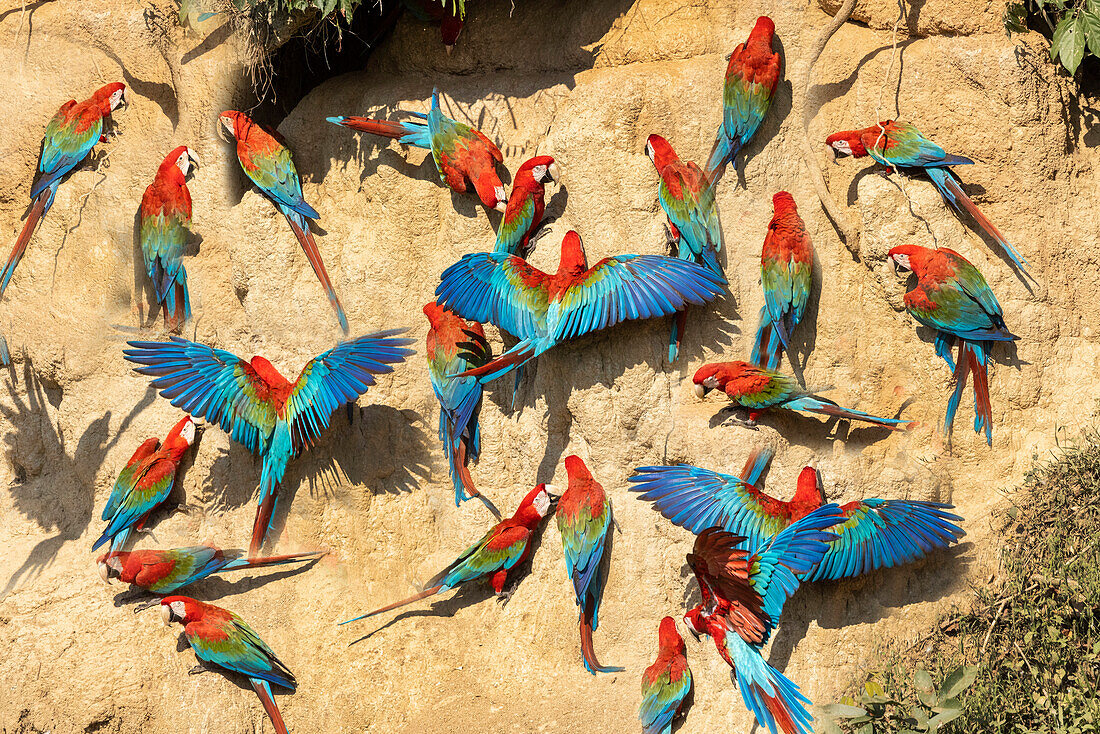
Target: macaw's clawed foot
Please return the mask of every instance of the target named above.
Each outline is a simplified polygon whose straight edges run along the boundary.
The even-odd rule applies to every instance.
[[[755,416],[748,410],[740,406],[729,409],[731,415],[723,423],[739,425],[754,430],[758,430],[759,428],[755,420]]]
[[[136,605],[133,610],[135,614],[146,610],[152,607],[157,606],[161,603],[159,598],[156,598],[148,600]]]
[[[208,672],[210,672],[208,668],[201,664],[198,664],[191,668],[188,672],[189,675],[196,675]]]
[[[133,532],[137,535],[151,539],[155,543],[159,543],[152,529],[148,528],[137,528]]]
[[[501,592],[497,596],[497,600],[500,604],[502,608],[506,607],[515,592],[515,588],[513,587]]]
[[[679,250],[678,237],[673,232],[666,222],[664,229],[666,250],[669,256],[677,256]]]

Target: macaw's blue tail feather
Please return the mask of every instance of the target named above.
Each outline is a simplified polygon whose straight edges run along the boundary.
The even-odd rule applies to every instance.
[[[277,565],[282,565],[294,562],[316,558],[326,555],[329,551],[314,551],[301,553],[256,558],[250,557],[242,557],[233,559],[219,569],[225,571],[251,568],[258,568]]]
[[[22,230],[19,235],[7,262],[0,276],[0,297],[2,297],[33,235],[38,223],[51,206],[59,183],[55,181],[42,190],[35,198]]]
[[[945,432],[950,433],[961,398],[966,386],[968,376],[972,375],[975,400],[975,412],[974,431],[980,433],[985,432],[987,444],[991,446],[992,420],[988,381],[988,350],[991,345],[987,342],[973,342],[966,340],[960,340],[960,351],[953,377],[955,386],[948,403],[945,419]]]
[[[521,385],[524,373],[524,367],[521,365],[515,369],[515,375],[513,387],[513,391],[511,405],[511,410],[514,412],[517,406],[517,398]]]
[[[257,694],[277,733],[278,734],[288,734],[287,729],[272,695],[269,683],[263,680],[255,678],[249,678],[250,683]]]
[[[279,421],[276,425],[271,441],[263,457],[263,465],[260,482],[258,506],[249,553],[250,556],[255,556],[260,550],[271,527],[277,502],[277,492],[285,474],[286,467],[294,452],[292,439],[289,427],[284,421]]]
[[[353,116],[338,116],[326,118],[330,122],[359,131],[395,139],[402,144],[411,145],[427,149],[431,148],[430,134],[426,124],[413,121],[399,122],[393,122]],[[427,117],[421,113],[407,113],[422,119]]]
[[[741,147],[740,143],[735,143],[726,133],[725,126],[720,126],[717,133],[715,142],[707,162],[706,173],[713,185],[717,183],[724,173],[726,165],[735,158]]]
[[[343,308],[331,282],[323,261],[319,253],[315,239],[309,228],[308,220],[300,213],[290,208],[280,206],[297,238],[326,294],[337,316],[341,329],[346,336],[349,332],[349,325]]]
[[[844,408],[833,402],[816,396],[808,395],[794,399],[781,405],[786,408],[842,418],[849,420],[857,420],[874,424],[892,430],[904,430],[910,421],[902,419],[890,419],[878,417],[858,410]]]
[[[124,528],[112,536],[110,532],[112,528],[108,527],[95,543],[93,544],[92,549],[94,551],[109,541],[111,543],[109,551],[113,553],[123,550],[132,532],[132,528],[128,527]]]
[[[750,485],[758,485],[762,478],[774,455],[774,450],[770,448],[765,447],[754,450],[747,459],[742,471],[741,477],[744,482]]]
[[[686,324],[686,310],[681,310],[673,315],[670,333],[668,356],[669,362],[673,362],[677,359],[683,334]]]
[[[774,370],[778,368],[783,344],[780,332],[776,328],[768,310],[765,305],[760,312],[760,321],[751,356],[752,363]]]
[[[998,229],[978,208],[962,189],[958,181],[948,169],[940,168],[926,168],[925,171],[945,199],[958,211],[968,213],[977,223],[981,229],[1003,249],[1020,273],[1026,276],[1030,276],[1025,266],[1027,261],[1022,254],[1007,241]],[[967,163],[971,163],[970,159],[961,159]]]

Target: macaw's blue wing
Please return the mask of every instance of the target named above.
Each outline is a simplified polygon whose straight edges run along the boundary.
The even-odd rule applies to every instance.
[[[68,113],[78,104],[71,99],[48,123],[43,140],[38,170],[40,174],[31,191],[32,199],[55,184],[82,161],[99,141],[103,131],[103,120],[98,116],[87,128],[80,130],[79,117],[68,120]]]
[[[813,570],[820,562],[828,550],[830,542],[835,541],[838,536],[827,530],[844,518],[838,504],[829,504],[821,507],[787,527],[750,558],[749,563],[753,571],[748,579],[753,588],[761,597],[764,609],[773,625],[778,621],[784,604],[798,587],[803,576]]]
[[[206,662],[213,663],[229,670],[292,690],[296,688],[295,677],[260,637],[236,614],[230,613],[230,620],[206,621],[188,624],[185,630],[189,642],[197,657]]]
[[[788,524],[788,518],[770,514],[763,494],[754,486],[774,452],[763,450],[750,459],[746,481],[741,478],[688,465],[639,467],[629,479],[631,491],[640,492],[640,499],[652,502],[655,509],[675,524],[697,535],[708,527],[719,526],[735,534],[748,538],[750,548],[758,548],[767,540],[781,532]]]
[[[289,148],[281,144],[261,151],[254,152],[248,160],[249,166],[241,158],[242,168],[246,174],[257,186],[269,198],[289,217],[291,211],[309,219],[319,219],[319,213],[304,200],[300,180],[293,162]]]
[[[629,320],[671,315],[690,304],[700,305],[717,297],[726,283],[724,278],[705,267],[677,258],[654,255],[623,255],[603,259],[579,277],[577,281],[549,306],[548,322],[553,325],[552,341],[558,343]]]
[[[686,666],[681,670],[677,670],[679,677],[673,681],[671,671],[664,671],[652,682],[643,676],[642,693],[642,702],[639,709],[639,718],[642,724],[644,734],[669,734],[671,730],[671,723],[680,709],[681,704],[692,688],[692,674]]]
[[[175,406],[218,425],[234,440],[252,452],[259,453],[269,440],[277,420],[276,408],[262,380],[249,363],[242,360],[232,353],[173,336],[169,342],[128,341],[132,349],[124,350],[125,359],[142,366],[134,369],[140,374],[155,377],[151,384]]]
[[[496,252],[468,254],[446,269],[436,290],[437,302],[452,309],[464,319],[491,323],[521,339],[536,340],[546,334],[549,302],[548,286],[549,276],[516,256]]]
[[[394,329],[365,335],[342,343],[307,363],[293,387],[287,400],[286,417],[291,426],[291,437],[296,448],[311,445],[328,426],[332,413],[343,404],[355,401],[375,383],[374,375],[393,371],[392,364],[402,362],[415,351],[406,348],[414,339],[397,337],[407,329]]]
[[[880,568],[887,568],[914,561],[939,548],[947,547],[966,534],[956,523],[963,518],[947,512],[953,505],[931,502],[904,500],[867,499],[842,506],[843,521],[830,529],[839,536],[830,546],[820,563],[805,576],[805,581],[830,580],[856,576]]]

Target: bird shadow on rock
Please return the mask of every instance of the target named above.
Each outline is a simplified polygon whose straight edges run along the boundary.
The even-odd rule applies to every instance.
[[[804,638],[812,621],[823,629],[840,629],[848,626],[873,624],[895,614],[895,610],[913,604],[936,602],[952,593],[965,583],[969,562],[963,557],[973,552],[973,545],[968,542],[937,551],[922,560],[904,566],[880,569],[855,578],[836,581],[818,581],[800,586],[785,606],[768,653],[768,663],[781,672],[785,670],[799,641]],[[918,575],[925,583],[911,583]]]
[[[680,571],[680,576],[685,582],[682,594],[682,602],[684,610],[688,610],[702,603],[702,595],[698,583],[694,583],[695,576],[690,564],[685,561],[682,565]]]
[[[791,444],[811,448],[817,453],[827,452],[834,441],[844,441],[851,450],[857,451],[889,436],[893,431],[887,428],[837,417],[808,415],[780,409],[768,411],[758,418],[758,428],[754,429],[734,423],[726,424],[730,414],[742,410],[737,406],[729,405],[721,408],[709,421],[710,428],[714,429],[724,425],[744,431],[758,431],[763,428],[770,428],[789,440]],[[904,405],[893,418],[899,417]]]
[[[231,38],[234,32],[232,21],[227,21],[203,38],[201,42],[197,44],[182,55],[181,60],[181,64],[186,64],[198,58],[212,50]]]
[[[8,404],[0,404],[0,414],[14,429],[4,437],[8,457],[17,478],[10,487],[16,510],[44,530],[55,533],[38,543],[0,591],[0,599],[4,598],[23,580],[32,580],[51,564],[63,545],[80,538],[91,522],[94,510],[95,476],[108,452],[125,433],[133,419],[153,402],[156,393],[149,389],[135,407],[122,419],[113,437],[108,439],[112,414],[109,410],[91,422],[79,437],[70,456],[63,428],[52,421],[47,404],[57,410],[65,396],[62,386],[37,374],[29,356],[24,355],[23,370],[24,395],[19,393],[14,382],[7,384]]]
[[[410,492],[420,486],[421,481],[430,479],[432,459],[427,437],[415,426],[422,419],[414,410],[401,411],[378,403],[353,408],[353,420],[350,425],[346,421],[347,412],[338,409],[333,415],[333,421],[315,445],[291,462],[279,492],[280,498],[273,517],[269,539],[278,538],[282,535],[294,498],[305,481],[311,498],[322,500],[338,499],[340,487],[353,485],[344,491],[355,492],[354,487],[364,486],[373,494],[400,494]]]
[[[1018,353],[1017,342],[1011,341],[995,342],[988,356],[991,361],[1018,369],[1032,364],[1019,357]],[[916,328],[917,335],[921,340],[934,348],[937,330],[918,324]],[[954,360],[958,357],[957,345],[952,347],[952,354]],[[941,362],[946,370],[947,365],[936,355],[937,360]]]
[[[815,257],[812,264],[812,275],[810,293],[801,322],[793,328],[793,333],[788,336],[791,348],[789,352],[784,351],[793,374],[802,386],[806,387],[804,372],[810,356],[816,345],[818,315],[819,315],[822,274],[820,260]]]

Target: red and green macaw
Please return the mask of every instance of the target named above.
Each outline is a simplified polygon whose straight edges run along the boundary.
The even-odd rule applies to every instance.
[[[557,489],[554,485],[538,484],[525,496],[512,516],[496,524],[476,543],[468,548],[452,563],[427,582],[423,591],[410,597],[340,623],[347,624],[398,608],[484,577],[488,577],[493,591],[506,603],[512,593],[504,588],[513,578],[509,575],[528,558],[531,550],[530,541],[537,529],[559,498],[551,493]]]
[[[497,146],[478,130],[443,115],[439,105],[439,94],[437,88],[433,91],[431,112],[427,113],[405,112],[416,119],[400,123],[353,116],[339,116],[326,118],[330,122],[360,131],[395,139],[400,143],[430,150],[442,183],[457,193],[467,193],[467,181],[471,182],[485,208],[505,211],[505,191],[495,166],[503,162],[503,156]]]
[[[514,178],[511,192],[498,230],[494,252],[515,255],[526,259],[534,249],[534,237],[543,223],[545,188],[546,183],[560,181],[560,170],[553,158],[549,156],[536,156],[525,162],[518,170]]]
[[[658,255],[623,255],[605,258],[589,268],[580,237],[575,231],[567,232],[562,242],[559,267],[556,274],[543,273],[519,257],[498,253],[475,253],[467,255],[444,272],[436,292],[437,300],[468,320],[491,323],[520,339],[519,343],[487,364],[464,372],[460,376],[477,376],[482,383],[498,378],[564,341],[629,320],[671,315],[689,304],[701,305],[719,295],[725,280],[706,268],[684,260]]]
[[[150,438],[141,444],[117,478],[101,516],[108,525],[93,546],[93,551],[110,540],[112,552],[119,551],[125,546],[133,531],[141,529],[151,513],[169,497],[173,487],[179,463],[196,438],[196,423],[188,414],[172,428],[162,444],[155,438]]]
[[[416,17],[422,21],[440,23],[441,39],[445,46],[447,53],[450,54],[463,28],[465,15],[465,0],[403,0],[403,4]]]
[[[788,192],[780,191],[773,196],[773,216],[763,245],[761,259],[761,280],[765,298],[751,360],[755,364],[774,370],[779,366],[782,351],[786,349],[790,363],[795,364],[790,344],[793,328],[802,321],[811,290],[813,255],[812,242],[792,196]]]
[[[686,647],[672,617],[666,616],[660,621],[658,638],[659,646],[656,661],[644,671],[642,677],[642,702],[639,709],[639,718],[643,726],[643,734],[671,734],[673,720],[682,712],[685,700],[692,691],[692,675],[686,658]]]
[[[572,454],[565,459],[569,485],[559,500],[556,512],[556,521],[561,534],[568,575],[574,587],[578,607],[582,657],[586,669],[594,675],[598,672],[620,672],[624,668],[602,666],[594,653],[592,634],[599,624],[598,613],[606,576],[606,568],[601,566],[608,543],[608,532],[613,522],[611,503],[602,486],[596,481],[580,457]]]
[[[208,544],[164,550],[145,550],[110,552],[101,555],[97,562],[100,575],[108,585],[114,577],[136,588],[159,595],[166,595],[222,571],[252,569],[285,564],[323,556],[327,552],[321,551],[257,558],[247,558],[244,550],[222,550]],[[135,610],[158,604],[157,600]]]
[[[825,501],[818,472],[810,466],[802,469],[793,498],[785,502],[763,493],[763,477],[774,452],[768,449],[753,451],[739,477],[687,465],[638,467],[630,478],[631,490],[642,493],[640,499],[652,502],[654,509],[679,526],[697,534],[714,525],[747,538],[751,547],[758,547],[823,505]],[[948,512],[954,505],[927,501],[868,498],[839,506],[843,517],[829,531],[837,535],[820,561],[802,577],[802,581],[835,580],[912,562],[958,541],[966,533],[955,523],[963,519]]]
[[[973,164],[972,160],[962,156],[947,154],[943,148],[923,136],[917,128],[909,123],[887,120],[863,129],[838,132],[828,136],[826,142],[838,156],[850,155],[856,158],[869,156],[878,163],[904,171],[921,170],[927,175],[947,202],[960,213],[965,211],[975,220],[981,229],[1001,247],[1022,274],[1028,275],[1024,266],[1028,261],[1004,237],[1001,233],[964,192],[951,166]]]
[[[160,601],[162,617],[166,626],[178,621],[184,628],[184,635],[200,663],[191,673],[205,672],[208,666],[215,666],[247,677],[278,734],[287,734],[287,730],[272,694],[271,684],[294,692],[297,684],[294,675],[276,656],[269,646],[236,614],[228,610],[184,596],[167,596]]]
[[[403,362],[413,351],[405,348],[414,340],[396,337],[404,328],[365,335],[346,342],[310,360],[292,384],[265,358],[257,356],[246,362],[230,352],[176,337],[168,342],[130,341],[132,349],[124,350],[126,360],[141,366],[134,368],[137,373],[153,377],[151,385],[173,404],[219,425],[235,441],[263,459],[258,506],[249,553],[252,557],[260,551],[273,519],[278,489],[290,460],[311,446],[328,426],[333,412],[340,406],[356,401],[375,382],[374,375],[391,372],[395,363]]]
[[[667,141],[661,136],[654,134],[647,139],[646,150],[659,175],[658,198],[668,220],[669,238],[675,256],[705,266],[725,282],[724,274],[717,258],[722,246],[722,235],[715,198],[715,186],[694,162],[683,163]],[[669,362],[674,361],[678,354],[686,320],[686,311],[679,311],[674,317],[669,346]]]
[[[780,617],[783,605],[799,586],[800,579],[819,563],[834,535],[826,530],[841,518],[839,507],[834,504],[821,507],[782,531],[763,546],[744,548],[745,538],[716,527],[705,529],[697,536],[692,553],[687,558],[701,589],[703,601],[684,615],[685,624],[697,637],[705,633],[713,639],[720,655],[732,668],[745,705],[772,734],[812,734],[812,717],[806,708],[812,705],[795,684],[765,661],[761,653]]]
[[[711,390],[719,389],[738,407],[748,411],[747,419],[742,419],[735,413],[732,419],[750,428],[756,428],[756,419],[770,408],[778,408],[866,422],[892,430],[904,430],[911,421],[877,417],[861,411],[844,408],[825,398],[812,394],[801,387],[794,378],[785,374],[743,361],[710,363],[697,370],[693,378],[695,395],[701,399]]]
[[[139,237],[146,271],[152,281],[156,299],[163,309],[165,327],[170,331],[178,333],[184,322],[190,319],[191,311],[187,288],[187,278],[182,258],[191,234],[192,201],[185,179],[193,167],[198,167],[199,161],[194,152],[185,146],[179,146],[168,154],[160,166],[153,182],[145,191],[139,212]]]
[[[915,286],[905,294],[904,303],[911,316],[920,323],[936,331],[935,349],[952,370],[955,387],[948,404],[944,428],[949,434],[968,376],[972,375],[975,398],[975,432],[986,432],[987,444],[991,446],[992,418],[988,378],[989,353],[994,341],[1016,341],[1018,337],[1008,331],[1000,305],[981,273],[968,261],[956,252],[946,248],[932,249],[911,245],[903,245],[891,249],[887,255],[900,271],[913,271],[917,278]],[[951,348],[958,341],[958,362],[951,357]]]
[[[717,133],[715,142],[707,164],[707,175],[715,184],[721,177],[727,163],[734,160],[741,149],[754,135],[767,114],[781,74],[781,58],[779,53],[771,51],[775,27],[774,22],[766,16],[760,16],[746,42],[737,46],[729,58],[723,92],[723,121]]]
[[[454,489],[456,506],[473,497],[479,498],[498,519],[502,519],[497,507],[476,489],[467,465],[478,460],[480,453],[480,433],[478,420],[482,402],[482,386],[475,377],[450,378],[470,368],[488,362],[492,356],[481,323],[468,322],[433,301],[422,308],[430,323],[426,341],[429,375],[433,390],[440,405],[439,436],[445,452]]]
[[[126,103],[125,84],[117,82],[100,87],[88,100],[78,103],[71,99],[63,105],[47,125],[38,164],[38,177],[30,192],[31,206],[24,225],[0,277],[0,298],[5,291],[16,268],[26,249],[39,221],[50,209],[61,180],[80,163],[103,137],[105,119],[120,105]]]
[[[289,150],[276,133],[265,128],[239,111],[224,111],[219,118],[219,133],[223,128],[235,141],[237,158],[245,174],[286,218],[323,288],[334,310],[343,333],[347,335],[349,331],[346,315],[329,277],[313,234],[310,229],[309,220],[316,220],[321,215],[305,201],[300,181]]]

